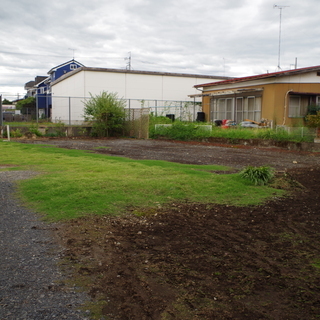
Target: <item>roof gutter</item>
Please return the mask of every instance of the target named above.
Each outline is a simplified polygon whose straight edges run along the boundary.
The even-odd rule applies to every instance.
[[[282,125],[284,126],[286,122],[287,107],[288,101],[288,96],[290,92],[293,92],[293,90],[291,89],[287,91],[285,96],[285,100],[284,109],[283,121]]]

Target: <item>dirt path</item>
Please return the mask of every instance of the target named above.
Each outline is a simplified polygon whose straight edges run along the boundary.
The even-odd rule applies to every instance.
[[[189,142],[176,142],[160,140],[116,139],[95,139],[91,140],[71,139],[41,139],[39,140],[20,140],[21,142],[38,144],[41,143],[50,144],[65,148],[85,150],[92,150],[99,153],[111,155],[129,157],[135,159],[154,159],[193,164],[211,164],[224,165],[236,168],[242,168],[248,165],[256,166],[267,165],[271,166],[279,170],[284,170],[287,168],[299,168],[320,165],[320,152],[306,152],[292,151],[274,147],[264,148],[252,147],[240,145],[223,145],[211,143]]]
[[[82,304],[89,298],[84,292],[77,292],[76,288],[64,284],[66,277],[62,275],[57,264],[59,260],[62,248],[54,240],[53,233],[58,226],[43,223],[37,214],[28,210],[14,198],[14,181],[30,178],[37,172],[25,171],[0,171],[0,299],[0,320],[12,320],[23,319],[27,320],[46,319],[57,319],[80,320],[88,319],[88,315],[82,309]]]

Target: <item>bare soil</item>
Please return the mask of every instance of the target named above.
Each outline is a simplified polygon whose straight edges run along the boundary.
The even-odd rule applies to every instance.
[[[248,165],[269,165],[276,168],[283,183],[290,191],[286,197],[274,199],[263,205],[252,207],[238,207],[184,202],[153,210],[140,217],[129,213],[123,217],[93,216],[77,219],[61,225],[57,235],[65,248],[63,265],[68,269],[72,266],[73,277],[69,280],[85,287],[95,302],[93,310],[99,319],[152,319],[156,320],[221,319],[320,319],[320,313],[320,161],[320,153],[290,151],[279,148],[264,148],[240,146],[226,146],[204,143],[182,143],[148,140],[47,140],[46,142],[65,148],[86,149],[96,152],[139,159],[155,159],[197,164],[217,164],[229,166],[238,170]]]

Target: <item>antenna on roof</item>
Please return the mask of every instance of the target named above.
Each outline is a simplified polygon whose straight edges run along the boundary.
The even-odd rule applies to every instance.
[[[74,60],[75,56],[75,50],[77,49],[69,48],[68,49],[73,51],[73,56],[72,60]]]
[[[278,8],[280,11],[280,16],[279,33],[279,41],[278,58],[278,71],[282,70],[281,69],[280,64],[280,56],[281,40],[281,30],[282,14],[282,9],[288,7],[290,6],[288,6],[276,5],[276,4],[272,7],[274,8]]]

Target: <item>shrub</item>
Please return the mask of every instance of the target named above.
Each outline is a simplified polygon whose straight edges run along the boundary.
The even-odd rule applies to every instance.
[[[32,134],[34,134],[38,137],[42,137],[44,135],[39,131],[38,126],[36,126],[32,124],[29,128],[29,132]]]
[[[310,115],[312,114],[310,114],[306,116],[306,123],[308,127],[312,127],[315,128],[320,127],[320,111],[316,111],[318,112],[315,114]]]
[[[170,119],[172,126],[168,127],[162,126],[164,127],[159,127],[155,130],[151,132],[150,136],[153,138],[164,137],[175,140],[189,141],[190,140],[199,140],[207,138],[211,136],[211,131],[203,129],[203,127],[197,123],[187,123],[179,121],[172,123]]]
[[[273,178],[275,173],[273,168],[266,166],[256,167],[250,166],[248,166],[245,168],[239,173],[240,177],[250,181],[251,182],[255,185],[265,185],[269,183]]]
[[[310,115],[316,115],[318,111],[319,113],[320,109],[320,106],[315,104],[312,104],[308,106],[307,109],[307,116]]]
[[[109,93],[104,91],[99,95],[93,96],[91,93],[91,100],[84,102],[85,107],[84,110],[84,116],[86,121],[92,121],[93,126],[92,133],[93,136],[103,137],[108,136],[113,136],[123,132],[125,120],[125,100],[118,98],[116,93]]]

